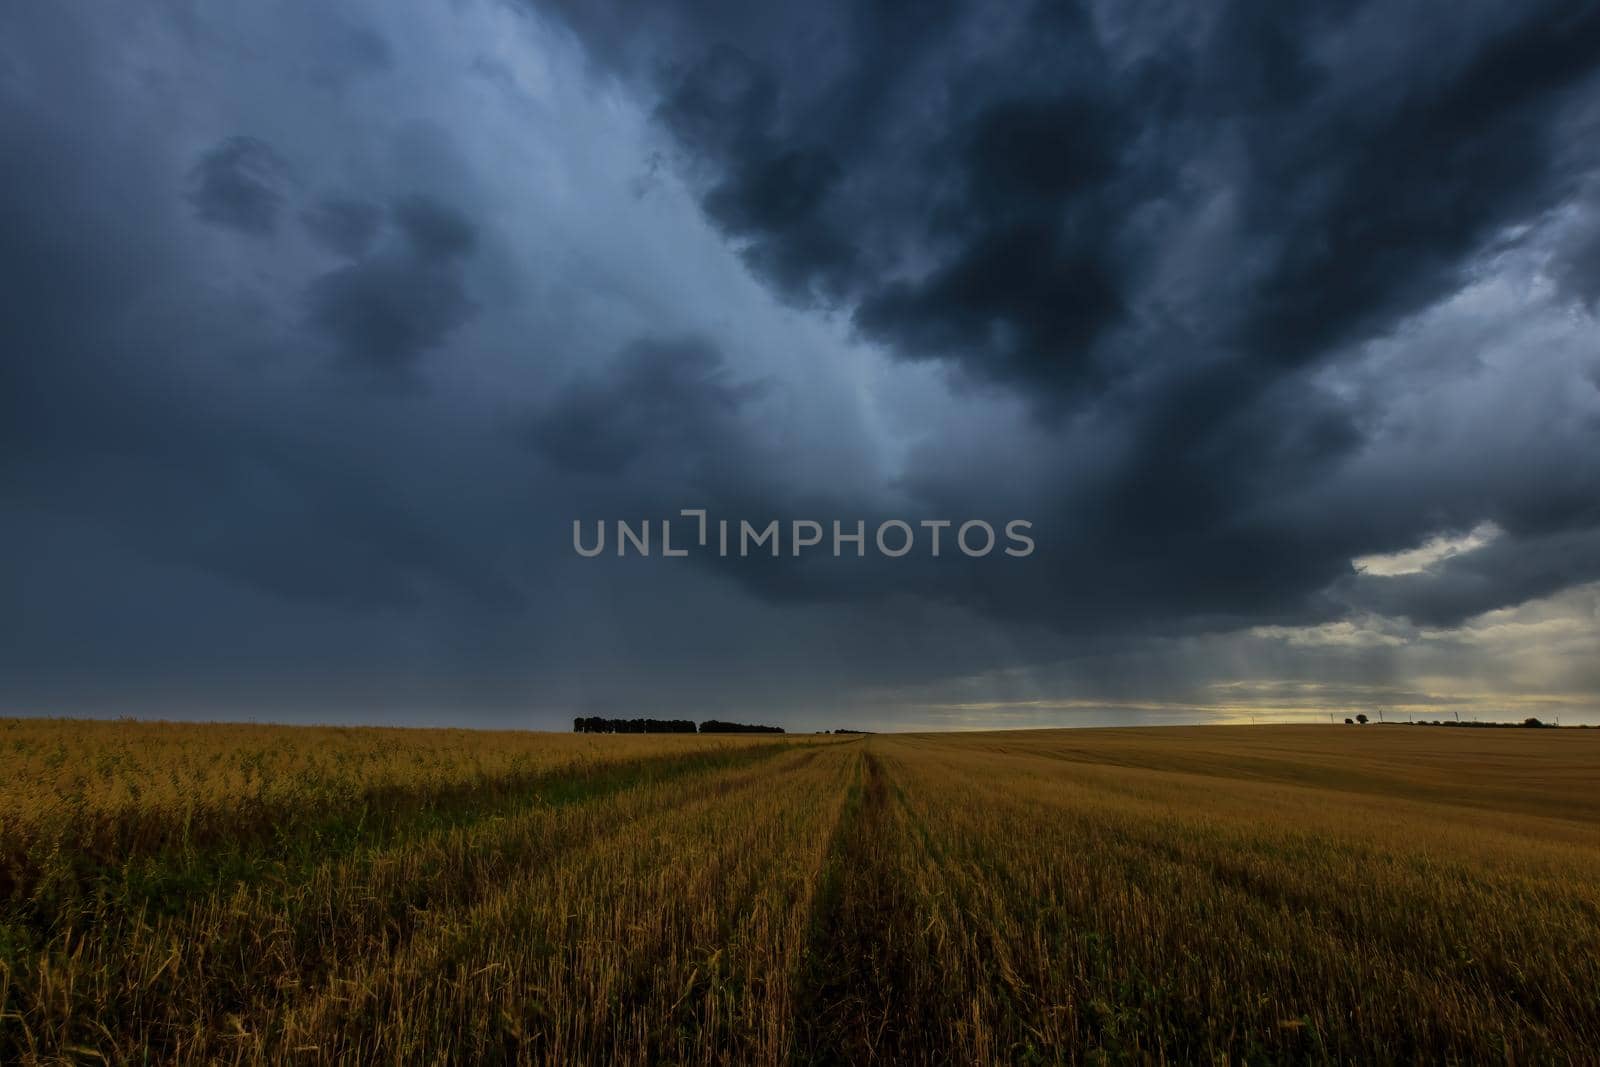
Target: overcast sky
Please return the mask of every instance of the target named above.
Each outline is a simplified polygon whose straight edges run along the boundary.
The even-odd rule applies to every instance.
[[[578,714],[717,716],[806,728],[1035,726],[1389,714],[1600,721],[1600,6],[1590,3],[895,3],[347,2],[94,4],[64,0],[0,8],[0,713],[564,727]],[[670,520],[686,507],[738,522],[924,520],[1031,521],[1032,555],[791,556],[579,557],[572,520]]]

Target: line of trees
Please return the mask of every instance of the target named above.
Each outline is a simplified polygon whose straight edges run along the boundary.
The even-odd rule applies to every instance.
[[[1465,728],[1557,728],[1560,723],[1546,723],[1535,717],[1529,717],[1520,722],[1428,720],[1416,719],[1401,723],[1391,723],[1391,725],[1414,725]],[[1343,720],[1346,725],[1366,725],[1371,720],[1364,714],[1359,714],[1352,718],[1347,717]]]
[[[1546,723],[1535,717],[1529,717],[1520,722],[1480,721],[1469,721],[1461,722],[1441,720],[1417,720],[1407,725],[1416,725],[1470,728],[1557,728],[1557,723]]]
[[[594,716],[574,718],[573,732],[587,733],[785,733],[781,727],[724,722],[716,720],[708,720],[699,724],[698,728],[692,720],[681,719],[665,720],[650,718],[616,719]]]
[[[617,719],[592,716],[575,718],[573,731],[581,733],[696,733],[696,725],[693,721],[680,719],[664,720],[651,718]]]

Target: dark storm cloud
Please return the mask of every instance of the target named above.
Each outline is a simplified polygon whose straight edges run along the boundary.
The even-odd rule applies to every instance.
[[[847,312],[861,336],[908,360],[940,359],[970,377],[1011,386],[1052,421],[1092,417],[1117,439],[1093,475],[1027,506],[1052,533],[1026,578],[940,576],[920,587],[1009,616],[1078,627],[1108,620],[1315,621],[1340,611],[1322,595],[1360,553],[1413,545],[1441,526],[1505,515],[1530,539],[1579,525],[1554,481],[1489,470],[1479,484],[1419,484],[1358,524],[1293,500],[1332,480],[1370,446],[1371,413],[1318,381],[1318,374],[1469,282],[1480,254],[1573,201],[1600,162],[1583,129],[1600,84],[1600,7],[1560,1],[1509,9],[1444,7],[1406,15],[1383,5],[1247,5],[1164,14],[1152,7],[1033,4],[823,5],[762,15],[714,4],[665,5],[635,27],[598,4],[562,10],[602,60],[639,72],[660,91],[659,119],[682,149],[681,165],[708,217],[784,300]],[[992,488],[949,482],[946,456],[930,448],[908,472],[907,484],[933,509],[982,507]],[[1588,245],[1576,236],[1557,264],[1568,287],[1583,285]],[[1511,604],[1533,586],[1510,576],[1472,603]],[[1566,480],[1589,487],[1597,460],[1574,453]],[[1046,456],[995,459],[1049,468]]]
[[[359,258],[369,250],[377,236],[382,222],[383,212],[379,206],[368,201],[342,196],[329,196],[302,213],[302,222],[314,239],[330,251],[348,258]]]
[[[792,17],[696,20],[697,7],[678,5],[660,116],[688,152],[707,215],[738,243],[751,266],[789,300],[846,307],[864,334],[910,359],[945,357],[973,373],[1051,395],[1102,383],[1107,374],[1148,371],[1148,360],[1104,349],[1112,335],[1136,344],[1170,296],[1149,278],[1172,234],[1148,220],[1196,212],[1209,197],[1232,197],[1239,215],[1215,252],[1219,278],[1203,281],[1200,305],[1185,309],[1193,345],[1225,349],[1236,359],[1290,369],[1349,341],[1372,335],[1458,284],[1463,260],[1499,230],[1559,204],[1593,159],[1564,143],[1564,105],[1593,78],[1600,52],[1600,14],[1591,5],[1551,3],[1506,13],[1437,11],[1453,30],[1440,42],[1432,19],[1385,19],[1376,7],[1229,5],[1212,21],[1199,15],[1144,27],[1136,10],[1095,14],[1079,5],[1001,5],[987,22],[976,5],[900,5],[830,9],[828,50],[813,64],[794,58]],[[605,22],[591,14],[575,16],[579,26]]]
[[[593,522],[649,520],[658,533],[660,519],[673,520],[675,544],[680,548],[698,533],[697,519],[680,517],[681,508],[705,509],[709,531],[728,523],[731,554],[696,553],[693,564],[775,604],[862,602],[913,590],[928,596],[959,601],[975,574],[963,566],[929,567],[926,560],[902,562],[891,569],[846,550],[842,558],[833,558],[826,547],[796,559],[788,543],[793,521],[819,522],[829,537],[836,517],[848,532],[864,522],[869,540],[880,519],[892,517],[883,501],[858,494],[801,486],[788,474],[793,459],[767,438],[774,382],[740,377],[718,346],[703,337],[646,338],[629,344],[605,364],[564,387],[531,423],[529,439],[538,453],[560,470],[582,478],[586,541],[593,542]],[[759,529],[777,520],[783,541],[779,554],[764,546],[743,557],[738,546],[741,520]]]
[[[454,261],[471,253],[477,244],[477,230],[461,213],[448,206],[421,195],[412,195],[395,205],[394,216],[397,225],[403,230],[417,257],[432,263],[444,263]]]
[[[391,215],[402,239],[400,247],[385,249],[315,279],[306,295],[309,322],[328,337],[351,364],[384,373],[404,374],[423,352],[436,347],[474,315],[477,306],[467,293],[461,269],[477,244],[476,229],[455,209],[417,194],[398,202]]]
[[[1563,590],[1600,579],[1600,531],[1592,528],[1548,533],[1530,537],[1505,536],[1477,550],[1444,560],[1424,572],[1391,576],[1358,574],[1340,583],[1334,594],[1361,608],[1392,617],[1403,617],[1420,626],[1455,626],[1474,615],[1558,593]]]
[[[1585,204],[1574,215],[1569,230],[1554,252],[1551,264],[1552,273],[1564,295],[1588,308],[1592,314],[1600,311],[1600,195],[1592,193]]]
[[[208,151],[195,166],[190,176],[192,187],[189,198],[201,219],[248,234],[262,236],[271,234],[275,229],[289,179],[289,167],[271,146],[255,137],[233,136]]]
[[[539,452],[565,469],[584,474],[619,475],[646,454],[677,456],[698,467],[740,448],[739,409],[763,393],[762,382],[735,382],[719,350],[702,338],[646,339],[633,343],[618,354],[607,378],[589,377],[567,386],[532,424],[531,437]]]
[[[334,14],[311,38],[308,49],[309,75],[312,81],[337,90],[342,88],[353,78],[389,70],[393,64],[393,50],[384,36],[371,27],[348,22]]]
[[[1268,124],[1256,153],[1262,159],[1250,175],[1261,236],[1284,248],[1234,332],[1247,346],[1272,358],[1297,361],[1323,354],[1330,345],[1383,332],[1400,316],[1458,287],[1463,259],[1501,228],[1531,219],[1569,198],[1595,157],[1572,160],[1564,140],[1572,89],[1592,86],[1600,61],[1600,11],[1590,4],[1557,4],[1522,9],[1515,24],[1495,28],[1440,65],[1386,85],[1369,92],[1347,91],[1331,106],[1311,99],[1308,112]],[[1338,71],[1328,71],[1336,91]]]
[[[462,709],[476,721],[568,706],[736,718],[769,707],[835,709],[850,690],[1026,704],[1077,692],[1177,700],[1256,654],[1287,676],[1394,685],[1385,656],[1409,625],[1442,626],[1600,578],[1600,406],[1593,349],[1600,11],[1582,4],[1436,6],[976,2],[558,4],[575,31],[492,4],[289,3],[268,9],[0,7],[0,584],[0,702],[119,709],[126,686],[148,685],[142,711],[181,691],[215,715],[283,703],[338,717]],[[687,506],[733,520],[1031,519],[1039,549],[1028,560],[932,558],[577,559],[571,520],[674,518]],[[1356,574],[1350,561],[1490,522],[1501,538],[1408,575]],[[1284,668],[1278,645],[1354,644]],[[1476,664],[1471,659],[1421,658],[1430,677]]]
[[[191,257],[175,254],[172,237],[191,208],[205,221],[254,235],[269,233],[294,194],[280,155],[261,141],[237,136],[223,140],[193,167],[142,142],[135,151],[107,129],[115,122],[115,92],[85,76],[70,95],[36,94],[0,110],[0,138],[24,150],[0,158],[0,208],[7,236],[0,248],[0,352],[0,509],[0,547],[11,564],[51,558],[47,547],[24,540],[25,516],[52,515],[97,533],[107,546],[231,581],[285,601],[366,609],[408,605],[431,588],[498,610],[519,598],[513,586],[462,546],[462,539],[393,487],[394,477],[352,452],[348,413],[334,418],[313,392],[277,392],[251,377],[243,354],[287,339],[272,333],[269,322],[214,304]],[[398,291],[372,284],[376,302],[439,304],[431,292],[435,271],[457,286],[455,262],[471,248],[471,227],[449,207],[407,199],[394,212],[404,238]],[[96,70],[83,29],[64,12],[29,29],[39,70]],[[70,578],[51,595],[73,596]]]

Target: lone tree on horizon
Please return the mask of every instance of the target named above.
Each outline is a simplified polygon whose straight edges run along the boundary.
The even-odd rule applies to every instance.
[[[1369,721],[1369,717],[1364,713],[1359,713],[1356,717],[1356,722],[1361,725],[1366,725]]]

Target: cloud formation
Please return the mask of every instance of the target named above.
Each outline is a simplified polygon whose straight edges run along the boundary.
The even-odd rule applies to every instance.
[[[0,14],[0,449],[0,579],[27,616],[0,635],[4,706],[109,711],[118,692],[145,702],[312,716],[529,714],[555,723],[577,712],[735,717],[749,702],[839,726],[834,707],[885,723],[1048,722],[1095,706],[1134,716],[1366,699],[1465,701],[1491,661],[1526,700],[1589,700],[1600,683],[1578,660],[1600,571],[1600,211],[1600,11],[1568,0],[1517,5],[1229,4],[1187,11],[1139,3],[735,4],[522,3],[291,5],[267,12],[167,8],[94,14],[32,4]],[[576,560],[572,519],[664,519],[687,506],[735,519],[1031,519],[1039,549],[1027,559]]]
[[[1556,486],[1494,470],[1477,486],[1419,484],[1359,530],[1327,514],[1285,512],[1287,499],[1338,481],[1384,443],[1373,433],[1389,397],[1358,404],[1327,382],[1360,365],[1363,352],[1476,282],[1509,249],[1557,240],[1546,222],[1571,207],[1598,165],[1582,134],[1594,127],[1600,12],[1560,2],[1506,12],[1481,10],[1408,20],[1373,5],[1261,9],[1242,4],[1166,18],[1139,7],[951,4],[861,12],[846,5],[739,15],[720,5],[668,5],[643,34],[599,4],[566,13],[595,52],[660,92],[657,114],[707,215],[755,273],[785,302],[847,314],[861,337],[908,361],[938,360],[968,378],[1013,389],[1044,419],[1105,422],[1118,443],[1081,489],[1035,502],[1063,533],[1038,565],[1095,611],[1172,624],[1190,616],[1308,615],[1337,610],[1321,595],[1360,554],[1411,547],[1447,528],[1503,518],[1519,537],[1541,537],[1571,524]],[[975,598],[1007,614],[1066,621],[1089,614],[988,590]],[[1559,279],[1568,292],[1581,288],[1587,246],[1581,236],[1560,239]],[[1485,600],[1523,595],[1511,580]],[[938,496],[937,475],[908,475]],[[1474,373],[1465,354],[1449,373]]]
[[[289,167],[268,144],[254,137],[235,134],[205,153],[192,169],[190,201],[201,219],[251,235],[266,236],[274,232],[289,179]]]

